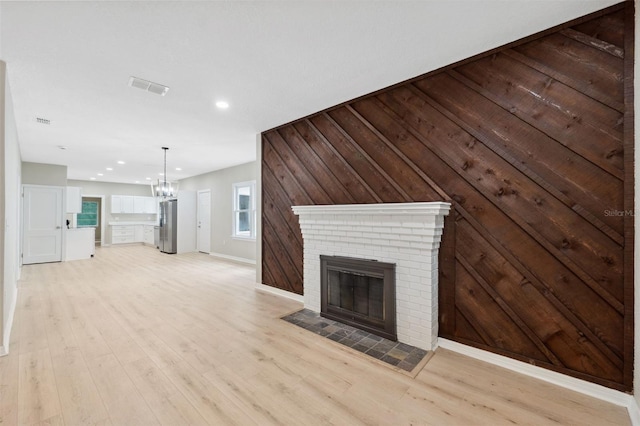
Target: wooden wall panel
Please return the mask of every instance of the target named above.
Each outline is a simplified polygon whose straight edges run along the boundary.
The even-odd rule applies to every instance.
[[[633,207],[633,89],[632,84],[633,62],[633,6],[624,4],[486,54],[263,133],[263,283],[301,294],[303,277],[302,238],[291,205],[405,202],[446,200],[453,204],[441,245],[439,282],[440,336],[458,341],[621,390],[632,389],[633,297],[633,221],[624,213]]]

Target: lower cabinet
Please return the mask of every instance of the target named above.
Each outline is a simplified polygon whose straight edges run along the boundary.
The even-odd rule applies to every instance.
[[[155,245],[154,230],[154,225],[146,225],[138,224],[136,225],[111,225],[111,238],[112,244],[143,243],[150,245]]]
[[[143,234],[143,242],[146,244],[154,246],[155,245],[154,226],[145,225],[144,227]]]
[[[135,225],[111,225],[111,237],[112,244],[117,244],[132,243],[136,242],[135,239]]]

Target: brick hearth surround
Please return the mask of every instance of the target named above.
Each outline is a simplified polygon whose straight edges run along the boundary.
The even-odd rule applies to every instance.
[[[344,256],[396,263],[396,320],[398,341],[430,351],[436,347],[438,332],[438,253],[445,217],[449,212],[450,204],[443,202],[417,202],[411,203],[293,206],[294,213],[298,215],[304,242],[304,307],[320,313],[320,255]]]

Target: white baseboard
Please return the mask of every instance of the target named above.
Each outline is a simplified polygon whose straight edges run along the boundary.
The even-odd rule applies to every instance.
[[[256,265],[256,260],[254,259],[250,259],[232,256],[224,254],[211,252],[209,255],[215,257],[233,261],[243,263],[254,265]]]
[[[638,406],[638,402],[635,398],[631,397],[631,401],[627,407],[627,409],[629,413],[630,420],[632,425],[636,426],[640,426],[640,407]]]
[[[287,291],[259,283],[256,283],[255,289],[261,291],[277,295],[283,297],[291,299],[299,302],[304,303],[304,296],[300,295]]]
[[[640,412],[637,404],[632,395],[559,373],[500,355],[442,338],[438,338],[438,347],[456,352],[532,377],[603,400],[613,404],[626,407],[629,412],[630,417],[634,425],[640,425],[633,420],[635,418],[640,421]]]

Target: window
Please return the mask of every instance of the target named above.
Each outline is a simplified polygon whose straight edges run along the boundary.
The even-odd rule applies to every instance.
[[[77,227],[98,227],[98,202],[92,201],[82,201],[82,212],[77,214]]]
[[[233,237],[251,239],[255,239],[256,218],[255,197],[255,181],[250,182],[236,183],[233,186],[234,199],[233,204],[234,211],[233,218]]]

